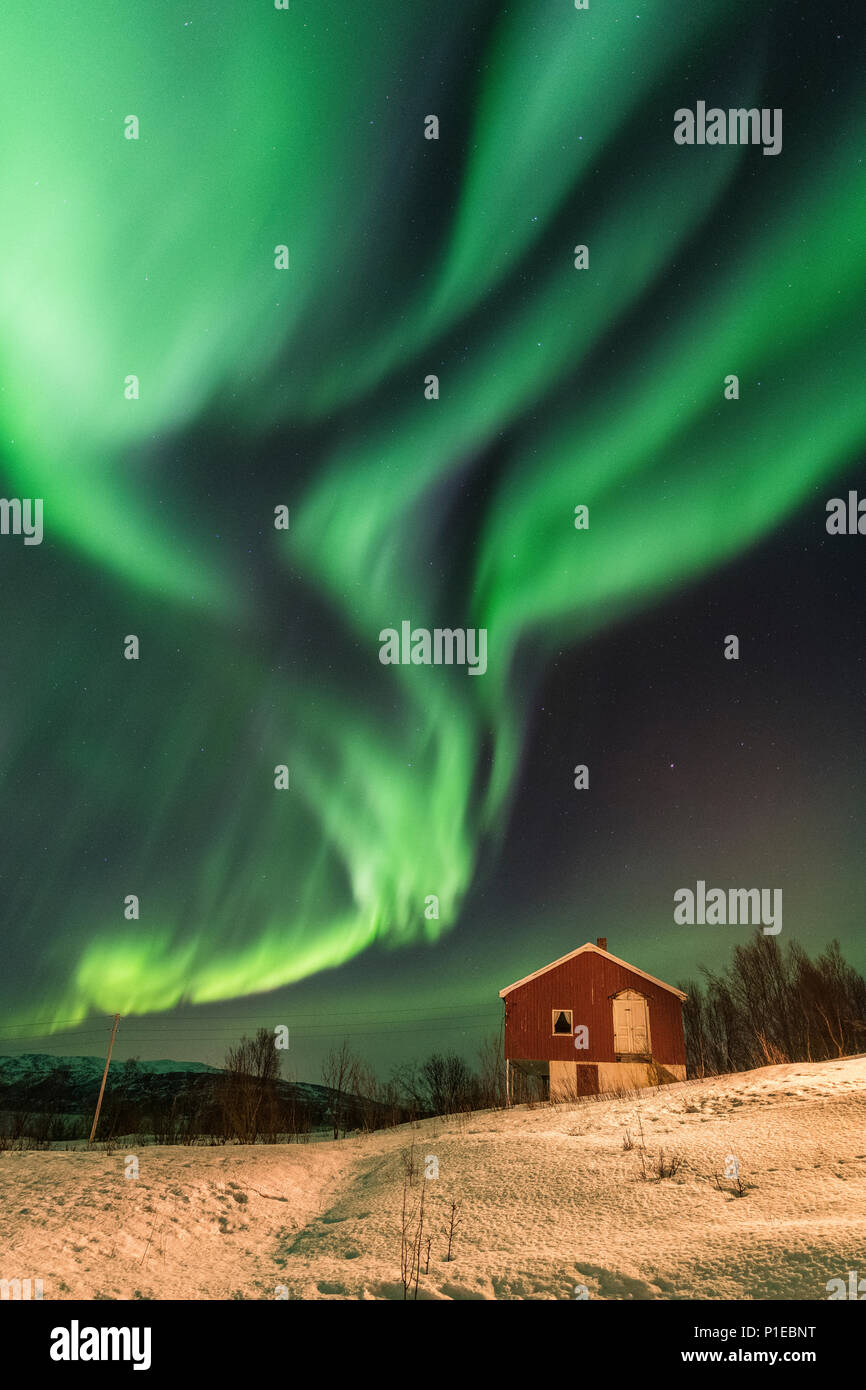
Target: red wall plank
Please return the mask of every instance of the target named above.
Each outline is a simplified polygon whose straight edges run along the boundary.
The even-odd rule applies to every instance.
[[[629,987],[644,995],[649,1002],[652,1055],[660,1064],[686,1064],[680,997],[594,951],[587,951],[513,990],[505,996],[505,1056],[510,1059],[601,1061],[615,1061],[611,995]],[[589,1047],[585,1050],[575,1050],[573,1035],[552,1036],[552,1013],[561,1009],[572,1009],[574,1026],[587,1025],[589,1032]]]

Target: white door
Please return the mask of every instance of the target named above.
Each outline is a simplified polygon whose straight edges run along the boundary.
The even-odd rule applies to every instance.
[[[648,1004],[643,996],[632,990],[625,990],[613,998],[614,1041],[616,1054],[637,1055],[647,1055],[651,1053]]]

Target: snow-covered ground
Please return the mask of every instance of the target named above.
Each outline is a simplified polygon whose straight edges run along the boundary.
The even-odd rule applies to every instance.
[[[401,1215],[406,1151],[412,1146],[421,1171],[408,1195],[413,1204],[424,1182],[426,1234],[433,1236],[428,1274],[422,1265],[418,1297],[442,1299],[571,1299],[582,1285],[593,1299],[827,1299],[826,1282],[856,1268],[866,1278],[866,1056],[831,1062],[777,1066],[706,1081],[681,1083],[616,1099],[424,1121],[417,1126],[311,1146],[140,1149],[138,1179],[123,1176],[129,1151],[0,1153],[0,1278],[42,1278],[45,1298],[254,1299],[278,1297],[348,1299],[400,1299]],[[452,1200],[460,1204],[452,1261],[447,1261],[445,1230]],[[660,1150],[681,1162],[673,1177],[652,1178]],[[737,1158],[744,1196],[723,1176],[729,1156]],[[422,1177],[429,1157],[438,1160],[438,1178]]]

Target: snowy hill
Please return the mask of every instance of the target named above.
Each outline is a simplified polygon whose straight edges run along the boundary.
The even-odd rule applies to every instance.
[[[278,1285],[293,1299],[401,1299],[401,1213],[407,1167],[416,1169],[409,1205],[425,1190],[424,1236],[432,1237],[428,1272],[425,1252],[417,1297],[438,1300],[572,1300],[674,1299],[825,1300],[829,1281],[866,1267],[866,1056],[812,1064],[798,1063],[583,1102],[435,1119],[333,1143],[137,1149],[141,1172],[134,1182],[122,1182],[124,1152],[0,1152],[0,1195],[4,1240],[2,1275],[44,1277],[46,1298],[273,1299]],[[447,1232],[452,1202],[460,1203],[452,1257],[448,1260]]]

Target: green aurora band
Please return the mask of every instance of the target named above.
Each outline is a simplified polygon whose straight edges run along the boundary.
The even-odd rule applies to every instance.
[[[579,14],[565,5],[462,3],[451,17],[399,0],[374,7],[294,0],[290,11],[210,0],[125,7],[103,0],[51,10],[20,0],[3,20],[0,189],[0,413],[5,496],[44,497],[46,545],[3,557],[22,610],[4,623],[4,651],[19,680],[4,687],[4,772],[17,823],[3,854],[8,939],[28,964],[7,989],[7,1018],[73,1021],[97,1012],[143,1013],[270,990],[344,963],[376,942],[395,948],[454,929],[467,892],[502,840],[524,740],[526,696],[552,652],[629,615],[757,543],[842,469],[866,436],[865,189],[857,158],[866,137],[866,103],[850,98],[841,135],[816,113],[773,160],[750,148],[679,149],[671,138],[684,58],[728,43],[753,7],[725,0],[641,4],[641,20],[614,4]],[[378,665],[378,632],[408,617],[416,624],[488,628],[488,674]],[[778,104],[764,87],[765,50],[752,42],[727,77],[733,105]],[[449,145],[449,110],[468,81],[472,101]],[[142,922],[125,923],[119,903],[129,891],[142,895]],[[291,531],[275,533],[269,521],[277,502],[291,505]],[[119,659],[125,632],[142,637],[141,662]],[[427,111],[443,121],[440,144],[421,139]],[[291,792],[273,791],[273,766],[291,766]],[[441,401],[423,400],[426,373],[441,374]],[[572,246],[591,246],[591,270],[573,270]],[[738,373],[743,399],[724,403],[722,381]],[[460,500],[487,468],[483,504]],[[292,269],[275,272],[272,248],[287,243]],[[590,505],[590,530],[573,529],[575,504]],[[127,113],[140,117],[141,140],[122,138]],[[126,401],[121,384],[138,373],[142,399]],[[475,45],[465,73],[447,55]],[[740,221],[730,208],[754,173]],[[424,918],[429,893],[440,896],[440,919]],[[432,206],[427,183],[451,192]]]

